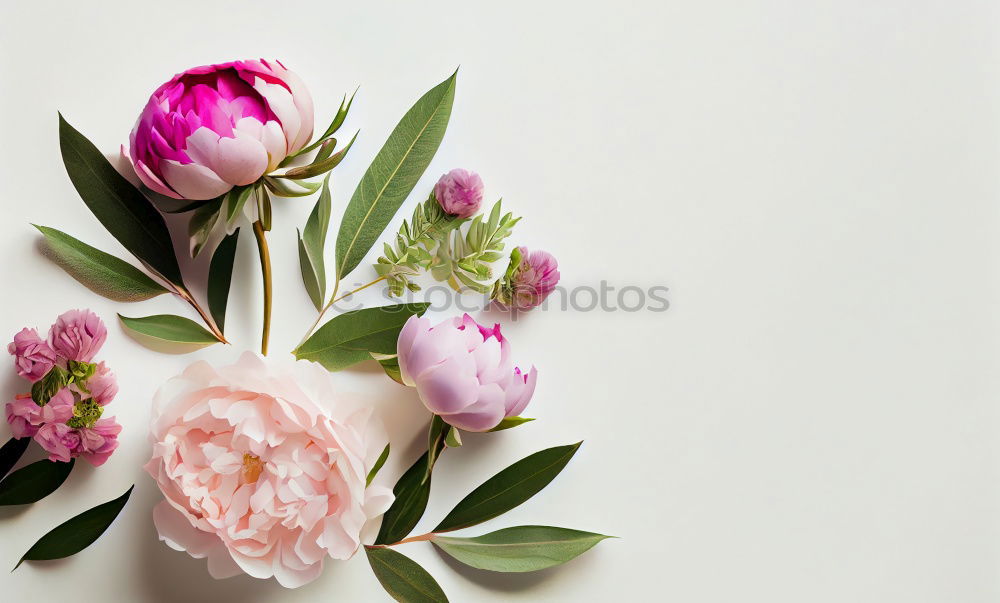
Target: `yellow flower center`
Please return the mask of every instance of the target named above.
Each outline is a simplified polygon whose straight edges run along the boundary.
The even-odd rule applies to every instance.
[[[264,464],[258,456],[246,452],[243,456],[242,475],[245,483],[255,483],[259,478],[263,470]]]

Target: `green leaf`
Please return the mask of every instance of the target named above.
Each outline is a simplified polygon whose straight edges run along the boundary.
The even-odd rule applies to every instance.
[[[432,543],[462,563],[476,568],[498,572],[529,572],[544,569],[567,562],[585,552],[609,536],[583,531],[547,526],[517,526],[496,531],[478,537],[463,538],[436,536],[431,539]]]
[[[188,226],[188,233],[190,240],[190,252],[192,258],[197,257],[206,244],[221,216],[223,196],[206,202],[193,212],[190,218]]]
[[[47,404],[51,398],[69,383],[69,373],[64,369],[56,365],[38,381],[31,385],[31,396],[34,401],[41,406]]]
[[[130,252],[165,279],[183,288],[182,277],[164,219],[145,196],[115,170],[99,150],[79,132],[72,127],[60,114],[59,134],[62,157],[69,177],[83,200],[106,229]]]
[[[321,193],[307,221],[302,233],[299,237],[299,250],[300,270],[304,285],[310,298],[317,310],[321,310],[325,301],[326,273],[324,261],[324,250],[331,214],[331,196],[329,188],[329,173],[323,181]]]
[[[401,603],[447,603],[448,599],[441,588],[431,575],[413,560],[394,550],[387,548],[366,546],[365,550],[374,574],[388,594]]]
[[[385,463],[390,453],[390,445],[388,442],[367,476],[366,483],[366,487],[371,485],[372,482]]]
[[[431,479],[423,480],[427,470],[428,454],[425,452],[400,478],[393,488],[394,500],[388,511],[384,515],[380,529],[374,544],[389,544],[394,543],[406,537],[414,528],[424,513],[429,498],[431,483]]]
[[[67,234],[55,229],[38,225],[32,225],[45,236],[44,254],[79,282],[96,293],[115,301],[128,302],[142,301],[169,292],[144,273],[130,264],[116,257],[88,245]]]
[[[278,177],[299,180],[314,177],[329,172],[337,166],[344,158],[356,140],[359,132],[358,131],[346,146],[339,151],[331,155],[324,157],[322,153],[318,155],[315,161],[308,165],[291,169]]]
[[[183,317],[172,315],[157,315],[146,317],[131,318],[118,315],[128,334],[141,344],[154,350],[169,353],[188,353],[219,341],[214,335],[192,320]]]
[[[378,362],[382,367],[387,376],[398,383],[403,384],[398,358],[395,356],[379,359]]]
[[[446,424],[440,416],[434,414],[428,432],[428,460],[424,477],[425,481],[429,479],[434,466],[440,453],[444,449],[445,433],[450,426]]]
[[[337,371],[370,358],[372,352],[382,354],[395,354],[399,332],[406,321],[411,315],[422,315],[429,303],[411,303],[361,309],[340,314],[325,324],[293,352],[297,359],[318,362],[331,371]]]
[[[253,192],[254,188],[251,184],[243,187],[235,187],[229,191],[226,196],[226,220],[228,224],[234,224],[238,219],[247,201]]]
[[[32,438],[15,438],[11,437],[0,449],[0,480],[13,468],[24,453]]]
[[[336,249],[336,275],[341,279],[351,272],[360,262],[385,228],[426,169],[441,143],[450,117],[455,90],[456,73],[423,95],[410,109],[396,126],[364,175],[345,210],[338,234]]]
[[[494,432],[509,429],[534,420],[534,418],[516,416],[514,417],[507,417],[501,420],[501,421],[497,426],[487,431]]]
[[[224,332],[225,320],[236,252],[238,244],[239,231],[238,227],[233,233],[223,238],[214,252],[210,265],[208,281],[207,298],[211,315],[219,330]]]
[[[55,491],[67,478],[75,463],[75,458],[67,462],[53,461],[45,459],[28,465],[12,473],[0,482],[0,506],[19,505],[34,503]]]
[[[470,493],[457,505],[433,531],[438,532],[450,531],[478,524],[498,516],[520,505],[542,489],[564,468],[583,442],[570,445],[555,447],[540,451],[516,462],[492,477]]]
[[[444,440],[446,446],[450,448],[456,448],[462,446],[462,442],[459,429],[453,426],[446,432]]]
[[[47,533],[32,546],[19,561],[15,569],[26,560],[47,560],[60,559],[76,554],[89,546],[106,531],[125,505],[134,487],[134,484],[120,497],[92,508],[68,520]]]

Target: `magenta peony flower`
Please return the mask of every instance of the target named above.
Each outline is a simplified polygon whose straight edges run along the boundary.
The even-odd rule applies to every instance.
[[[550,254],[540,250],[531,251],[522,246],[512,253],[511,260],[512,265],[507,274],[497,285],[494,295],[497,302],[504,307],[525,311],[541,305],[555,288],[560,279],[557,260]]]
[[[398,357],[403,383],[415,387],[426,408],[454,427],[470,431],[482,432],[493,428],[505,417],[520,415],[530,400],[537,380],[537,371],[533,367],[526,373],[513,366],[510,356],[510,345],[500,332],[500,324],[490,329],[480,325],[466,313],[463,317],[450,319],[432,327],[428,319],[413,315],[401,330],[398,342]]]
[[[479,175],[473,172],[458,168],[453,170],[442,176],[436,184],[433,193],[438,202],[446,213],[462,218],[467,218],[473,215],[479,210],[483,197],[483,183]]]
[[[193,68],[175,76],[156,90],[140,115],[130,137],[129,156],[140,179],[150,189],[170,197],[196,200],[216,198],[236,185],[248,185],[276,168],[286,156],[302,148],[313,135],[313,105],[311,97],[301,80],[279,62],[261,59],[231,62]]]
[[[90,310],[71,310],[59,316],[48,332],[48,345],[60,358],[84,362],[90,362],[102,346],[107,336],[107,331],[101,319]]]
[[[81,443],[80,435],[77,430],[63,423],[45,423],[38,430],[33,439],[49,453],[48,459],[52,461],[68,462],[76,455]]]
[[[40,406],[29,397],[19,397],[12,402],[6,404],[6,418],[11,427],[13,436],[18,438],[35,436],[40,427],[48,423],[65,423],[73,416],[74,406],[74,398],[69,389],[64,388],[53,396],[47,404]]]
[[[51,370],[56,361],[56,355],[46,342],[41,339],[36,329],[24,328],[14,336],[14,340],[8,346],[8,352],[15,357],[15,367],[18,375],[35,383]]]
[[[363,525],[386,510],[394,498],[388,488],[373,484],[366,488],[366,476],[387,441],[372,420],[370,408],[357,407],[335,390],[332,376],[319,365],[307,362],[284,363],[246,353],[235,364],[217,369],[202,361],[191,365],[182,374],[166,382],[155,395],[152,424],[153,456],[145,467],[167,498],[154,508],[154,521],[161,539],[176,550],[186,551],[195,558],[207,557],[210,575],[219,579],[243,572],[257,578],[275,577],[284,587],[298,587],[319,577],[325,558],[348,559],[359,549]]]

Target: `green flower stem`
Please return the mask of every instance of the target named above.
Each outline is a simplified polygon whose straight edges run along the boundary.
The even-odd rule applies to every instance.
[[[338,297],[336,296],[339,290],[340,280],[336,282],[331,298],[319,313],[316,319],[300,342],[297,347],[301,346],[313,333],[318,326],[325,313],[333,304],[346,298],[362,290],[372,286],[386,279],[388,277],[382,276],[368,283],[350,291]]]
[[[254,233],[257,241],[261,265],[264,291],[263,322],[261,349],[261,354],[266,356],[268,348],[270,326],[271,322],[272,298],[272,274],[269,250],[266,239],[263,223],[259,220],[253,223]]]

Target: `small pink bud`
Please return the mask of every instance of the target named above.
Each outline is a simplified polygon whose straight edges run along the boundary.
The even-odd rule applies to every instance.
[[[459,168],[452,170],[440,178],[434,188],[434,196],[445,212],[460,218],[467,218],[473,215],[479,210],[483,197],[483,182],[479,175],[473,172]]]

